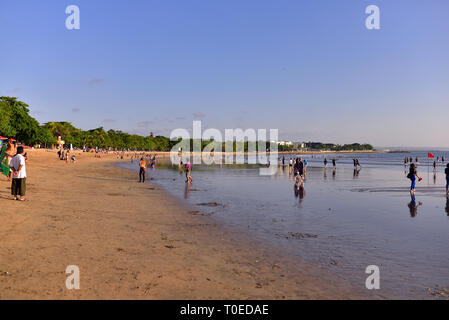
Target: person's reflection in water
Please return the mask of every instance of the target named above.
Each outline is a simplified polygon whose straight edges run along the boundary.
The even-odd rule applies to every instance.
[[[336,169],[334,166],[333,171],[333,173],[332,176],[334,180],[336,177]]]
[[[445,211],[447,214],[449,218],[449,194],[446,198],[446,204]]]
[[[434,184],[436,184],[437,177],[437,173],[435,171],[433,177]]]
[[[353,178],[355,178],[353,179],[358,178],[360,171],[361,170],[355,169],[354,168],[353,174]]]
[[[416,217],[417,213],[418,213],[417,211],[419,206],[422,206],[422,202],[418,202],[418,204],[416,203],[416,199],[414,194],[411,194],[411,201],[408,205],[410,212],[411,218]]]
[[[299,187],[299,203],[302,203],[305,197],[305,192],[304,183],[300,183],[302,184]]]
[[[186,183],[185,186],[184,198],[187,199],[189,199],[190,195],[190,189],[191,185],[190,183]]]
[[[298,198],[299,194],[299,184],[296,182],[294,185],[294,192],[295,198]]]
[[[298,183],[300,182],[296,182],[294,185],[294,192],[295,198],[298,198],[299,196],[299,203],[302,203],[304,199],[305,195],[305,191],[304,182]]]
[[[324,180],[327,180],[327,168],[325,168],[324,171]]]

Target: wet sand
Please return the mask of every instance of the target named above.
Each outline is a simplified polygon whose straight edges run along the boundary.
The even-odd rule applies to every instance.
[[[223,227],[189,209],[152,183],[137,184],[137,173],[116,166],[117,158],[113,155],[102,155],[101,159],[94,158],[94,154],[78,153],[77,164],[68,164],[57,159],[56,153],[39,150],[29,152],[27,187],[27,202],[12,201],[5,176],[0,177],[0,201],[1,205],[0,244],[0,299],[331,299],[364,298],[363,291],[352,288],[344,281],[328,273],[277,254],[274,250],[246,237],[242,234]],[[65,286],[66,276],[65,271],[68,264],[80,267],[80,290],[68,290]]]

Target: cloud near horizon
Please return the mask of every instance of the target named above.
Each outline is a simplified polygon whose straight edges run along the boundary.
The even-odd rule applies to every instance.
[[[145,128],[149,127],[149,126],[154,124],[154,122],[152,121],[141,121],[143,122],[139,122],[138,121],[137,126],[141,128]]]
[[[195,112],[194,114],[193,112],[193,117],[198,118],[202,118],[206,116],[203,112]]]
[[[88,83],[90,85],[92,85],[102,83],[106,80],[102,78],[92,78],[94,79],[90,79]]]

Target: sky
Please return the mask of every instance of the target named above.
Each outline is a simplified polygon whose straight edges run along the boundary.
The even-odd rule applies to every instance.
[[[41,0],[0,0],[0,95],[15,96],[30,105],[31,114],[42,123],[50,121],[71,121],[77,128],[88,129],[100,127],[147,135],[151,132],[168,136],[173,128],[192,129],[192,120],[201,120],[203,128],[279,129],[279,139],[298,141],[317,141],[333,143],[369,143],[378,146],[449,147],[449,0],[340,0],[126,0]],[[368,30],[365,25],[367,5],[377,5],[380,9],[380,30]],[[76,4],[80,10],[80,30],[66,29],[66,8]]]

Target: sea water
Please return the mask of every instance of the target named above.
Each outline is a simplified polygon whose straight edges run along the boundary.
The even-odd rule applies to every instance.
[[[289,256],[296,257],[326,269],[347,280],[352,285],[358,288],[364,288],[367,275],[365,271],[368,265],[379,265],[381,289],[375,293],[384,298],[434,298],[442,288],[449,288],[449,200],[445,195],[445,165],[440,160],[435,175],[432,168],[433,160],[428,161],[426,153],[387,153],[307,155],[299,157],[307,159],[308,165],[304,190],[299,191],[295,186],[293,175],[288,166],[280,166],[274,176],[260,176],[258,165],[194,165],[192,169],[193,185],[186,184],[184,175],[179,173],[179,167],[168,164],[158,164],[154,170],[147,170],[150,177],[165,190],[208,215],[217,222],[245,233],[257,240],[266,243]],[[418,173],[423,179],[417,186],[415,200],[409,194],[410,182],[406,177],[409,168],[403,165],[404,157],[412,157],[414,162],[417,155],[419,159]],[[361,170],[354,171],[352,158],[360,158]],[[449,152],[435,152],[435,156],[448,158]],[[333,170],[331,161],[335,157],[338,169]],[[128,163],[127,168],[136,168],[137,162],[132,165]],[[324,157],[329,161],[326,169],[323,162]],[[287,155],[285,163],[293,156]]]

